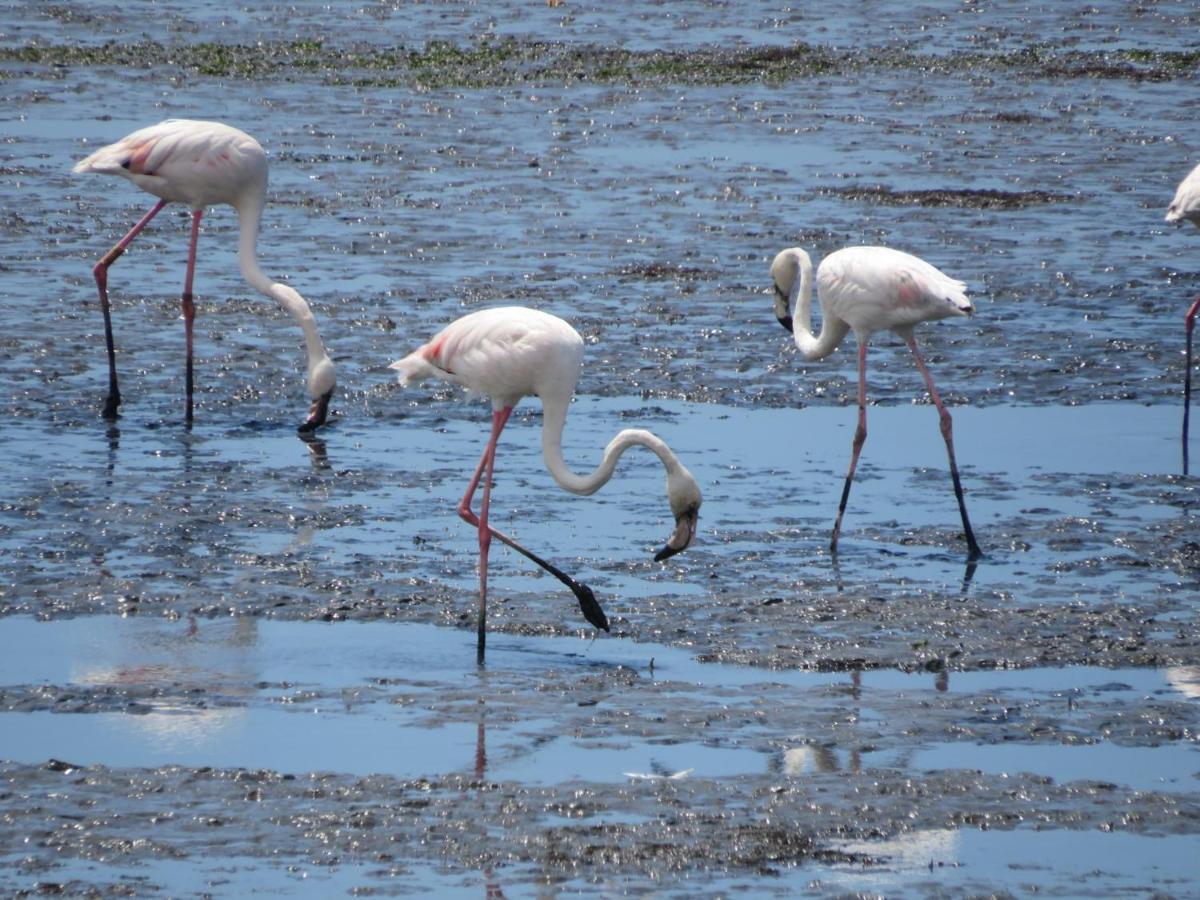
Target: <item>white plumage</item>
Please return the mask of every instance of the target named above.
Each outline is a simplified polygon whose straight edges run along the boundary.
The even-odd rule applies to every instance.
[[[583,340],[575,329],[559,317],[524,307],[502,307],[477,311],[452,322],[424,345],[390,366],[399,371],[402,385],[436,377],[491,399],[493,407],[491,436],[458,508],[459,515],[478,530],[480,551],[479,578],[478,657],[484,659],[488,554],[492,536],[516,550],[562,581],[575,593],[586,619],[597,627],[608,629],[608,620],[590,590],[488,524],[491,482],[499,436],[516,403],[524,396],[539,396],[543,405],[543,455],[546,466],[559,486],[573,493],[589,496],[612,478],[618,460],[628,447],[643,445],[658,456],[666,471],[668,500],[676,523],[671,536],[654,558],[660,561],[686,548],[694,537],[702,495],[696,482],[665,442],[649,431],[626,428],[608,443],[599,466],[589,476],[571,472],[562,455],[562,438],[567,412],[581,371]],[[478,516],[469,508],[475,491],[482,481],[483,496]]]
[[[882,330],[892,330],[901,336],[909,346],[939,414],[948,454],[950,469],[970,558],[982,555],[969,522],[953,448],[951,417],[941,400],[916,343],[912,329],[921,322],[974,314],[964,283],[950,277],[918,257],[886,247],[862,246],[841,249],[827,257],[818,267],[815,280],[823,318],[819,336],[811,331],[813,270],[809,254],[799,247],[779,252],[771,264],[777,318],[794,336],[795,344],[807,360],[818,360],[832,353],[852,329],[858,342],[858,425],[830,546],[835,554],[851,483],[866,434],[866,357],[870,335]]]
[[[161,200],[94,267],[105,324],[110,386],[103,415],[115,419],[120,401],[107,284],[107,270],[167,202],[183,203],[193,210],[191,244],[181,300],[187,345],[187,420],[192,420],[192,331],[194,315],[192,287],[200,222],[205,207],[221,204],[233,205],[240,219],[239,265],[246,282],[287,309],[303,330],[308,355],[307,380],[313,406],[300,431],[311,431],[324,423],[336,381],[334,367],[321,340],[309,305],[294,288],[270,281],[257,263],[256,246],[266,195],[268,165],[265,152],[257,140],[238,129],[216,122],[172,119],[139,130],[114,143],[97,150],[73,166],[74,173],[95,173],[122,176]]]
[[[1174,222],[1184,220],[1189,221],[1200,227],[1200,165],[1197,165],[1179,184],[1165,216],[1166,222]]]

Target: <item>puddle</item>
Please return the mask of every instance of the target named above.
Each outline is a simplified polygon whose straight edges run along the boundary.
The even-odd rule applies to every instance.
[[[1148,697],[1189,701],[1173,684],[1187,679],[1174,670],[1103,670],[1083,668],[957,673],[941,678],[886,670],[852,674],[766,671],[744,666],[703,663],[679,648],[613,639],[491,637],[486,670],[475,667],[473,637],[469,631],[403,623],[301,623],[253,619],[177,622],[140,618],[94,617],[38,622],[19,616],[0,619],[0,636],[8,651],[0,664],[0,681],[11,704],[26,693],[20,727],[3,729],[0,758],[31,765],[62,754],[77,764],[139,769],[171,765],[427,777],[474,771],[493,779],[539,785],[572,781],[620,783],[675,775],[708,779],[781,772],[791,775],[898,767],[913,771],[966,768],[998,773],[1027,771],[1062,782],[1084,779],[1110,782],[1142,790],[1195,791],[1199,756],[1186,741],[1151,748],[1010,743],[991,746],[959,742],[902,753],[894,745],[852,753],[820,744],[793,746],[778,757],[784,717],[745,723],[736,733],[711,729],[703,742],[621,720],[619,711],[675,697],[674,706],[692,716],[723,716],[786,696],[821,717],[827,705],[854,710],[854,719],[886,730],[899,710],[962,694],[971,709],[1044,694],[1044,704],[1069,715],[1068,695],[1077,703],[1133,705]],[[552,685],[592,676],[624,679],[621,696],[604,687],[576,702],[579,724],[565,729]],[[530,690],[547,692],[547,701],[508,707]],[[542,710],[558,709],[559,717],[543,718]]]
[[[474,631],[398,622],[294,622],[255,618],[177,621],[139,617],[97,616],[38,621],[20,615],[0,618],[5,653],[0,660],[0,684],[71,684],[85,686],[203,687],[217,697],[275,696],[282,686],[330,693],[369,688],[381,681],[403,685],[406,690],[436,692],[438,684],[515,673],[531,674],[558,669],[579,673],[626,668],[649,681],[731,691],[769,685],[808,691],[837,685],[859,691],[907,692],[934,689],[941,693],[1039,693],[1064,697],[1071,693],[1096,693],[1132,701],[1155,692],[1195,699],[1195,668],[1111,669],[1076,667],[909,674],[887,668],[856,673],[775,670],[699,661],[693,652],[663,644],[607,638],[527,637],[490,634],[485,670],[476,668]]]
[[[1,882],[16,892],[35,894],[73,893],[82,886],[105,886],[113,896],[152,896],[156,895],[216,897],[267,896],[315,898],[383,893],[387,896],[436,896],[450,898],[477,898],[503,888],[503,881],[492,873],[469,873],[417,863],[365,863],[343,862],[317,864],[301,859],[285,866],[245,857],[225,858],[218,854],[216,858],[122,860],[116,857],[100,861],[80,859],[58,859],[45,865],[27,866],[21,856],[0,857],[0,865],[8,872]]]
[[[1190,837],[1151,837],[1131,834],[1021,829],[1010,831],[960,829],[916,831],[888,841],[843,843],[839,849],[868,856],[880,862],[862,867],[839,867],[822,871],[794,871],[785,876],[797,884],[799,875],[820,880],[822,887],[848,891],[948,891],[1007,890],[1017,894],[1032,890],[1052,896],[1070,896],[1089,889],[1104,894],[1154,889],[1173,896],[1194,883],[1195,866]]]
[[[1027,772],[1054,779],[1057,783],[1088,781],[1115,784],[1137,790],[1194,793],[1200,790],[1200,751],[1187,741],[1158,747],[1124,747],[1106,743],[1072,746],[1050,745],[943,745],[917,751],[907,762],[915,770],[966,768],[997,774]]]

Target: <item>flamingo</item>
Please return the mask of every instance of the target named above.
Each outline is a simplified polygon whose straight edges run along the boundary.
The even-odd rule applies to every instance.
[[[218,122],[172,119],[136,131],[115,143],[102,147],[76,164],[73,172],[121,175],[160,199],[93,268],[104,318],[109,372],[109,389],[102,416],[115,419],[120,399],[107,282],[108,269],[168,202],[182,202],[192,209],[191,237],[181,302],[186,337],[186,417],[189,424],[193,418],[193,324],[195,313],[192,294],[200,222],[206,206],[227,203],[238,212],[240,231],[238,259],[242,275],[252,287],[282,305],[298,322],[304,334],[308,355],[307,382],[312,401],[311,411],[299,430],[308,433],[324,424],[335,385],[335,370],[319,335],[312,312],[303,297],[293,287],[273,282],[261,271],[256,258],[256,245],[266,194],[268,164],[264,150],[254,138],[239,130]]]
[[[573,590],[587,621],[600,629],[609,630],[608,620],[589,587],[570,577],[489,524],[489,507],[498,438],[519,399],[536,394],[543,403],[542,445],[545,465],[560,487],[574,494],[591,495],[611,479],[620,456],[629,448],[640,444],[657,455],[666,469],[668,502],[676,524],[664,547],[653,558],[659,562],[685,549],[694,537],[702,498],[698,483],[665,442],[648,430],[624,429],[610,441],[597,468],[589,475],[574,474],[564,461],[561,443],[567,413],[582,367],[583,341],[575,328],[557,316],[525,307],[498,307],[477,311],[457,319],[419,348],[389,367],[399,371],[400,384],[406,385],[434,377],[461,386],[492,401],[491,434],[457,510],[460,517],[477,529],[479,548],[478,660],[483,661],[485,646],[487,583],[489,548],[493,537],[525,556]],[[483,486],[479,515],[472,512],[471,503],[482,478]]]
[[[811,287],[814,273],[809,255],[801,248],[785,249],[774,258],[770,269],[774,285],[776,317],[794,336],[796,345],[808,361],[824,358],[833,352],[851,329],[858,342],[858,423],[830,545],[831,552],[836,555],[839,535],[852,481],[866,434],[866,364],[868,341],[875,332],[886,329],[897,333],[908,345],[940,416],[940,429],[946,443],[950,469],[971,561],[982,555],[969,521],[953,448],[951,415],[943,404],[913,335],[914,326],[925,321],[973,314],[974,310],[962,284],[916,256],[885,247],[860,246],[841,249],[825,258],[815,274],[822,315],[821,333],[815,337],[811,330]]]
[[[1189,221],[1200,227],[1200,165],[1197,165],[1179,185],[1165,217],[1166,222]],[[1191,387],[1192,349],[1193,329],[1198,310],[1200,310],[1200,297],[1197,297],[1185,315],[1185,358],[1184,409],[1182,431],[1183,474],[1187,476],[1189,467],[1188,436]]]

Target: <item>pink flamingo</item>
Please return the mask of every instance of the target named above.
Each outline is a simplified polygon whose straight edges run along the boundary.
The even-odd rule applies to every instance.
[[[308,304],[294,288],[273,282],[261,271],[256,258],[256,244],[265,201],[268,169],[265,151],[255,139],[235,128],[214,122],[172,119],[139,130],[113,144],[102,147],[75,165],[73,172],[121,175],[160,199],[93,268],[104,319],[109,371],[109,390],[103,411],[104,418],[116,418],[120,399],[106,273],[136,237],[168,202],[180,202],[192,208],[192,227],[185,279],[181,300],[186,342],[186,419],[190,423],[193,417],[193,323],[195,314],[192,293],[198,235],[204,209],[209,205],[228,204],[238,212],[240,231],[238,262],[243,276],[252,287],[279,303],[296,319],[304,333],[308,354],[307,385],[314,402],[300,432],[311,432],[325,422],[335,383],[334,367],[324,347]]]
[[[427,343],[390,366],[400,372],[400,383],[405,385],[432,377],[463,386],[473,393],[489,397],[493,406],[491,434],[477,467],[458,506],[458,515],[478,530],[479,547],[478,659],[484,659],[488,560],[491,537],[497,538],[560,580],[576,595],[586,620],[598,628],[609,630],[606,616],[590,590],[489,524],[489,507],[498,438],[518,401],[525,396],[538,395],[543,403],[542,452],[546,467],[561,488],[578,495],[591,495],[612,478],[619,457],[631,446],[642,445],[658,455],[667,473],[667,496],[676,524],[666,544],[654,557],[659,562],[685,549],[694,537],[702,497],[696,481],[663,440],[647,430],[629,429],[621,431],[608,443],[599,466],[590,475],[576,475],[565,464],[561,443],[567,412],[582,368],[583,338],[563,319],[526,307],[501,307],[477,311],[452,322]],[[482,478],[483,490],[479,515],[472,512],[471,501]]]
[[[965,285],[917,257],[887,247],[847,247],[824,258],[815,275],[823,320],[819,336],[811,332],[811,289],[814,271],[808,254],[801,248],[786,249],[777,255],[771,265],[777,319],[794,335],[796,345],[808,361],[824,358],[833,352],[851,329],[858,341],[858,423],[830,546],[835,555],[841,526],[859,455],[866,437],[866,361],[870,335],[883,329],[894,331],[907,343],[939,414],[941,432],[946,443],[951,474],[971,560],[982,555],[969,521],[954,453],[951,416],[942,402],[913,335],[914,326],[925,321],[973,314],[974,308],[965,293]]]
[[[1200,227],[1200,165],[1197,165],[1179,185],[1165,217],[1167,222],[1188,221]],[[1185,315],[1185,362],[1184,407],[1182,435],[1183,474],[1187,476],[1189,467],[1188,437],[1191,383],[1193,329],[1198,310],[1200,310],[1200,297],[1197,297]]]

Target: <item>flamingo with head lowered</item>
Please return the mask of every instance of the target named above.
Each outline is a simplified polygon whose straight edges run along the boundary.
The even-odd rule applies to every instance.
[[[852,446],[852,454],[830,543],[831,552],[836,553],[842,521],[859,456],[866,437],[866,360],[869,337],[879,330],[894,330],[908,345],[938,412],[970,559],[975,560],[982,554],[970,525],[954,453],[951,415],[943,404],[915,340],[912,329],[920,322],[973,314],[974,308],[965,293],[965,286],[918,257],[885,247],[860,246],[841,249],[825,258],[815,274],[822,317],[820,335],[811,333],[811,300],[813,269],[809,255],[801,248],[785,249],[775,257],[770,270],[774,285],[776,317],[793,336],[797,347],[807,360],[818,360],[831,354],[851,330],[858,342],[858,423]]]
[[[263,148],[255,139],[239,130],[217,122],[173,119],[136,131],[114,144],[102,147],[75,165],[73,172],[121,175],[160,199],[93,268],[104,318],[109,372],[109,389],[102,415],[115,419],[120,401],[107,281],[108,269],[168,202],[182,202],[192,210],[191,238],[181,301],[186,341],[186,419],[190,423],[193,417],[193,324],[195,313],[192,291],[201,218],[206,207],[226,203],[238,212],[240,231],[238,262],[245,280],[258,291],[279,303],[297,320],[304,334],[308,354],[307,383],[313,406],[300,431],[309,432],[324,424],[335,385],[335,369],[320,338],[312,312],[303,297],[292,287],[274,282],[261,271],[256,258],[256,244],[266,197],[268,163]]]
[[[1200,227],[1200,165],[1197,165],[1179,185],[1165,217],[1167,222],[1189,221]],[[1185,315],[1185,360],[1184,407],[1182,437],[1183,474],[1187,476],[1189,465],[1188,438],[1191,382],[1193,329],[1200,305],[1200,297],[1196,298]]]
[[[415,351],[392,365],[404,385],[434,377],[490,398],[493,407],[491,434],[458,508],[459,515],[478,530],[479,553],[478,658],[482,663],[485,648],[488,557],[492,537],[522,554],[573,590],[586,619],[597,628],[608,630],[608,620],[589,587],[566,574],[489,524],[489,507],[498,438],[519,399],[537,395],[543,403],[542,447],[545,465],[557,483],[572,494],[591,495],[612,478],[618,460],[628,448],[641,445],[657,455],[665,468],[667,496],[675,524],[672,534],[654,557],[659,562],[685,549],[694,537],[702,496],[696,480],[663,440],[647,430],[627,429],[620,432],[606,446],[599,466],[588,476],[571,472],[562,455],[562,438],[567,412],[582,368],[583,340],[575,329],[560,317],[524,307],[502,307],[481,310],[457,319]],[[483,489],[479,515],[471,509],[472,498],[482,480]]]

